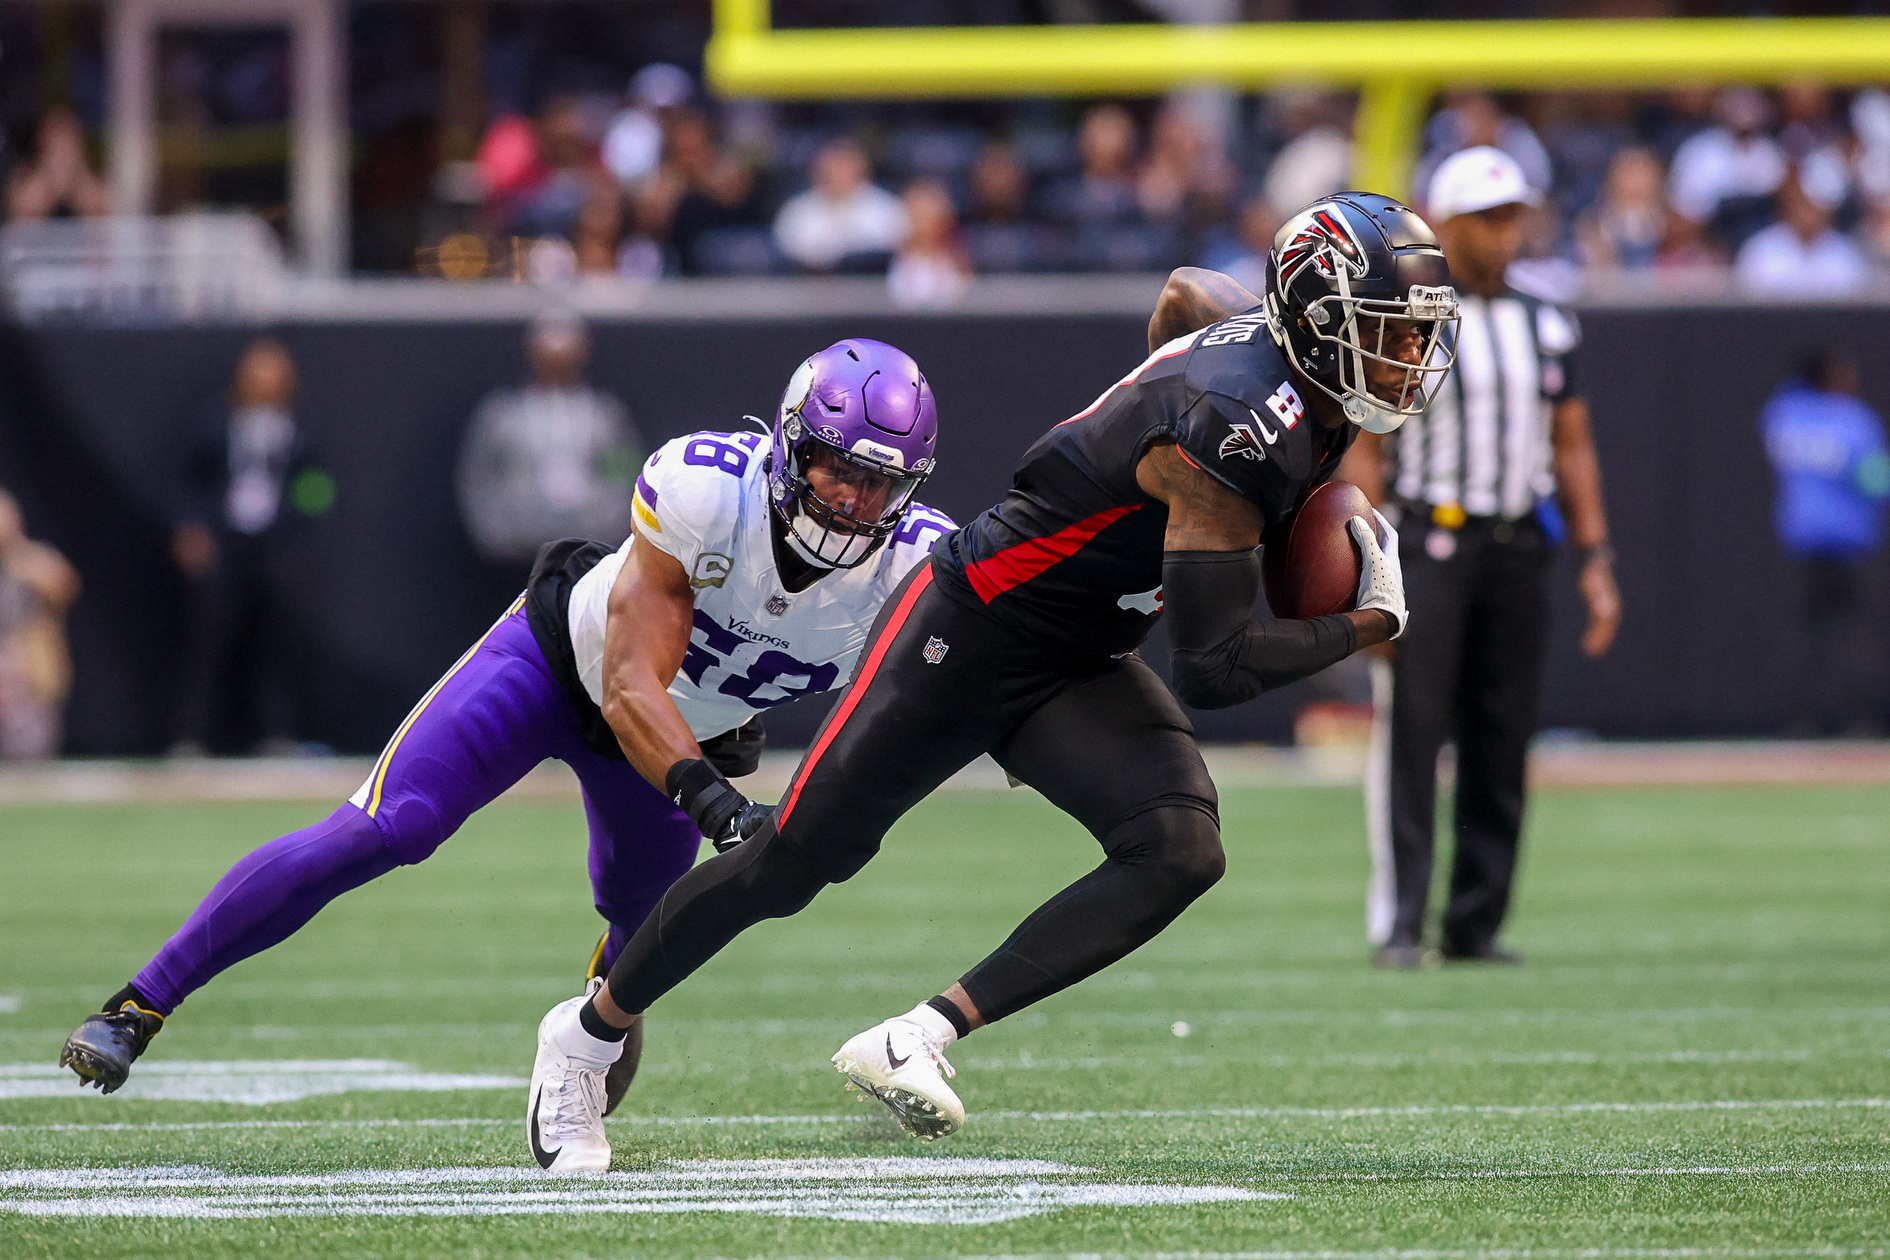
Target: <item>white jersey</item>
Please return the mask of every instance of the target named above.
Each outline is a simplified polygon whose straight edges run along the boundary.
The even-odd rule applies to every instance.
[[[737,728],[765,708],[836,687],[850,675],[874,618],[895,587],[955,525],[945,514],[916,503],[908,507],[895,534],[857,569],[831,571],[800,592],[788,592],[775,567],[766,471],[767,438],[764,434],[703,432],[670,441],[649,459],[636,483],[634,514],[640,531],[573,585],[566,614],[579,679],[592,702],[602,705],[602,670],[609,594],[631,548],[648,542],[678,560],[695,590],[694,630],[681,668],[668,692],[699,741]]]

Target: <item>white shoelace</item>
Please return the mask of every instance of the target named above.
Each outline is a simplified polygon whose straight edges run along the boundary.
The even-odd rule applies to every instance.
[[[919,1030],[919,1042],[924,1051],[942,1070],[942,1074],[948,1079],[955,1078],[955,1070],[945,1057],[943,1047],[935,1041],[929,1031],[914,1021],[907,1021]]]
[[[553,1138],[591,1135],[595,1127],[601,1124],[604,1104],[604,1072],[600,1070],[594,1072],[580,1068],[567,1059],[568,1068],[557,1077],[561,1083],[551,1091],[551,1113],[542,1122],[547,1136]]]

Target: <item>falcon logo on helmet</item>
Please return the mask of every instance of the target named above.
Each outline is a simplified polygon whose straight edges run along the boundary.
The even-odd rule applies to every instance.
[[[1306,381],[1339,403],[1348,420],[1373,433],[1388,433],[1427,407],[1453,365],[1457,301],[1444,256],[1427,224],[1412,210],[1389,198],[1373,193],[1343,192],[1321,200],[1293,215],[1277,234],[1268,262],[1264,308],[1269,332]]]
[[[1279,269],[1290,281],[1308,262],[1322,276],[1329,280],[1335,279],[1341,266],[1357,278],[1363,279],[1367,274],[1364,250],[1346,221],[1327,208],[1315,206],[1306,217],[1306,222],[1279,253]]]

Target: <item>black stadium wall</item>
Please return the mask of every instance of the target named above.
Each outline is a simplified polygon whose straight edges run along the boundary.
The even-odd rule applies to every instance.
[[[1580,366],[1607,480],[1627,616],[1614,653],[1595,663],[1574,648],[1581,617],[1567,561],[1557,585],[1558,614],[1543,722],[1622,738],[1774,734],[1787,720],[1800,656],[1795,575],[1772,539],[1770,478],[1755,422],[1760,405],[1807,347],[1830,341],[1858,352],[1871,401],[1890,410],[1890,309],[1710,308],[1586,310]],[[370,752],[521,586],[523,569],[482,563],[458,522],[451,480],[460,435],[483,393],[526,377],[520,323],[351,321],[280,326],[302,373],[298,416],[339,493],[329,513],[300,523],[281,550],[279,577],[297,632],[288,642],[302,685],[305,736],[345,751]],[[170,486],[191,411],[222,390],[250,329],[0,327],[0,482],[21,497],[32,531],[63,549],[87,583],[70,622],[77,670],[66,748],[81,755],[154,754],[171,740],[185,595],[167,557]],[[1143,357],[1144,322],[1126,315],[818,317],[717,321],[597,321],[592,380],[621,394],[651,444],[694,429],[737,427],[743,413],[768,416],[791,369],[810,351],[846,335],[878,336],[912,352],[932,380],[942,410],[941,469],[922,497],[963,521],[996,500],[1019,454],[1047,427],[1082,407]],[[1282,740],[1290,735],[1291,694],[1197,718],[1206,738]],[[773,723],[778,743],[804,739],[820,711],[803,707]]]

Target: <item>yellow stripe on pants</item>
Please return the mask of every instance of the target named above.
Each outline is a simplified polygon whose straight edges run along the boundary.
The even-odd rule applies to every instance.
[[[371,817],[376,815],[381,798],[385,778],[393,758],[405,736],[440,691],[478,651],[493,632],[523,606],[526,596],[523,592],[507,610],[428,691],[404,720],[383,752],[374,769],[372,790],[365,811]]]

